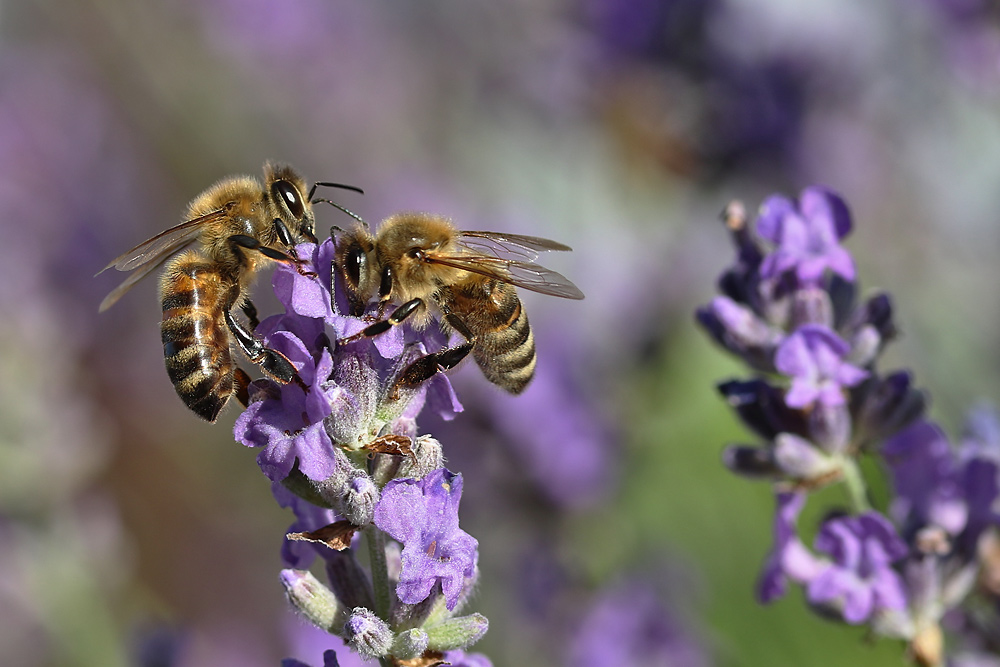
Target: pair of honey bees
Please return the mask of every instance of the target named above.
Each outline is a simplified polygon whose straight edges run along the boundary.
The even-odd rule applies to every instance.
[[[134,272],[100,304],[100,312],[107,309],[140,280],[166,261],[159,288],[163,314],[161,333],[168,375],[183,402],[201,417],[213,423],[234,393],[245,406],[248,400],[249,376],[235,364],[232,342],[267,375],[280,383],[303,383],[288,358],[265,345],[253,332],[259,320],[247,293],[257,271],[274,261],[293,266],[303,275],[313,276],[294,252],[297,243],[316,240],[313,204],[330,200],[312,198],[321,182],[310,187],[291,167],[267,163],[264,167],[264,182],[245,176],[226,178],[209,187],[190,203],[184,221],[127,251],[103,268]],[[583,299],[583,293],[565,277],[533,262],[540,251],[571,249],[551,240],[521,235],[458,230],[446,218],[428,214],[406,213],[389,216],[373,235],[361,219],[353,229],[337,234],[334,268],[343,279],[352,315],[360,316],[377,297],[379,318],[343,343],[377,335],[407,319],[421,329],[437,318],[445,331],[457,331],[466,342],[423,356],[405,369],[399,381],[415,385],[454,366],[471,353],[489,381],[514,394],[522,392],[534,374],[536,353],[532,332],[515,287],[569,299]],[[245,312],[247,325],[232,315],[235,308]],[[389,304],[397,305],[386,317]]]

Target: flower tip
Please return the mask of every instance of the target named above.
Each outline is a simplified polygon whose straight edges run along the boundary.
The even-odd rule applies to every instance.
[[[350,618],[344,626],[344,633],[349,645],[364,657],[373,658],[380,658],[388,655],[393,643],[393,634],[387,623],[370,610],[362,607],[353,608]]]

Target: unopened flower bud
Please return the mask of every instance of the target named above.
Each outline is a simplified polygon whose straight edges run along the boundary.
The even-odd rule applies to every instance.
[[[403,459],[396,477],[420,479],[430,472],[444,467],[444,458],[441,443],[430,435],[420,435],[413,444],[413,452],[414,456]]]
[[[350,646],[363,656],[369,658],[378,658],[386,656],[389,652],[393,644],[393,633],[384,620],[380,619],[373,611],[362,607],[357,607],[352,610],[351,616],[344,626],[344,635]]]
[[[343,489],[338,508],[343,516],[357,526],[364,526],[371,522],[375,507],[380,497],[379,489],[367,474],[363,471],[355,469]]]
[[[391,651],[394,658],[405,660],[415,658],[423,654],[428,647],[429,639],[427,634],[423,629],[416,628],[401,632],[396,637],[393,643]]]
[[[842,453],[846,450],[851,434],[851,417],[847,405],[843,404],[830,406],[822,403],[817,403],[809,415],[809,432],[812,440],[825,452],[831,454]]]
[[[302,615],[314,625],[331,633],[339,633],[344,623],[345,611],[341,606],[332,591],[325,586],[307,570],[285,569],[281,571],[280,578],[290,602]]]
[[[874,362],[882,347],[883,342],[877,330],[872,325],[864,325],[855,332],[848,341],[851,347],[851,351],[846,358],[850,363],[860,367],[866,366]]]
[[[428,636],[428,649],[438,651],[443,651],[467,647],[480,639],[488,631],[488,621],[486,617],[477,613],[468,616],[453,618],[446,620],[439,624],[425,628]]]

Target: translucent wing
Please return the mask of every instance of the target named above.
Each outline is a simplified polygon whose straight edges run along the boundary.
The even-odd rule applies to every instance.
[[[120,271],[130,271],[150,261],[161,261],[164,256],[171,254],[195,240],[200,232],[203,225],[225,218],[227,214],[223,208],[181,223],[160,233],[129,250],[113,260],[96,275],[112,267]]]
[[[428,262],[449,266],[486,276],[532,291],[568,299],[583,299],[584,295],[571,281],[554,271],[532,262],[501,258],[489,255],[467,254],[438,254],[428,253],[426,257]]]
[[[115,289],[104,298],[99,307],[99,312],[103,312],[112,306],[128,291],[137,283],[147,275],[158,267],[169,257],[169,253],[161,255],[159,261],[153,262],[148,262],[137,271],[129,276]]]
[[[547,251],[571,251],[570,247],[548,239],[530,236],[494,232],[474,231],[461,231],[460,244],[477,254],[487,254],[499,258],[514,255],[528,262],[535,260],[540,252]]]
[[[221,209],[193,219],[183,222],[141,243],[113,260],[98,273],[102,273],[112,267],[120,271],[129,271],[139,268],[137,272],[130,276],[106,297],[99,306],[99,312],[103,312],[112,306],[133,286],[163,263],[169,256],[195,241],[203,225],[218,220],[227,214]]]

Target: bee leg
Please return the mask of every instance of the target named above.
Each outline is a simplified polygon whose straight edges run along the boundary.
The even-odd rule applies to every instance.
[[[254,304],[248,299],[246,299],[241,307],[242,312],[245,314],[248,320],[251,331],[255,331],[260,323],[257,310]]]
[[[272,223],[274,227],[276,234],[280,242],[291,249],[289,254],[294,258],[298,259],[295,249],[295,243],[288,228],[280,218],[275,218]],[[300,226],[299,233],[311,243],[317,243],[318,239],[309,227],[304,226]]]
[[[307,389],[291,362],[282,353],[267,347],[246,328],[232,316],[231,310],[226,309],[225,314],[225,320],[243,353],[255,364],[259,366],[264,372],[275,380],[284,384],[294,382],[306,392]]]
[[[245,409],[249,404],[249,385],[251,381],[247,373],[240,368],[236,366],[234,373],[235,394],[241,404]]]
[[[316,273],[307,271],[302,268],[305,261],[281,251],[264,245],[256,238],[246,235],[239,234],[228,237],[228,242],[236,248],[244,248],[257,251],[269,258],[275,261],[294,265],[299,274],[308,277],[316,277]]]
[[[439,371],[446,371],[455,367],[472,351],[474,343],[470,341],[460,345],[442,350],[438,352],[426,355],[416,360],[404,369],[396,383],[401,386],[414,387],[433,377]]]
[[[377,321],[354,335],[340,339],[337,344],[346,344],[365,338],[376,336],[403,322],[406,318],[413,314],[418,308],[424,304],[423,300],[418,297],[407,302],[396,308],[388,318]]]
[[[445,312],[445,319],[450,326],[466,339],[465,343],[424,356],[411,363],[403,372],[397,381],[398,385],[413,387],[429,379],[439,371],[447,371],[458,365],[472,350],[476,341],[476,337],[464,322],[456,315],[450,312]]]

